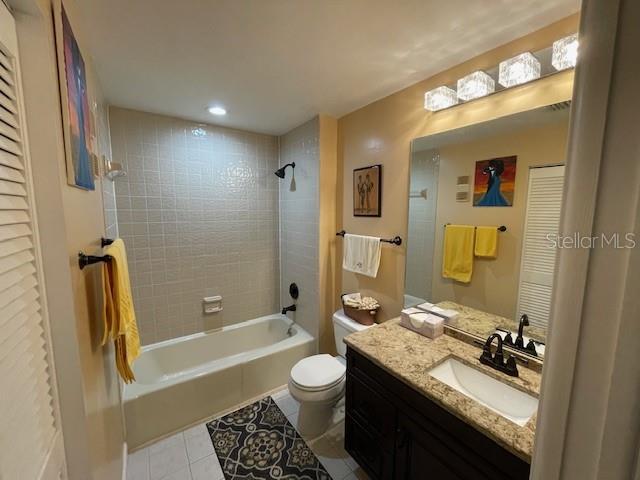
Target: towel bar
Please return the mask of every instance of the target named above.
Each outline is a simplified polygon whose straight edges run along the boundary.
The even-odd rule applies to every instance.
[[[78,263],[81,270],[86,266],[101,262],[108,262],[113,258],[109,255],[100,256],[86,255],[79,251],[78,258]]]
[[[507,231],[507,227],[503,225],[502,225],[498,227],[497,226],[497,230],[501,232],[503,232]],[[450,223],[448,223],[443,226],[446,227],[448,225],[450,225]]]
[[[390,243],[399,246],[402,244],[402,239],[400,236],[396,236],[392,239],[382,239],[381,237],[380,241],[386,243]],[[336,236],[339,236],[344,237],[346,233],[344,230],[342,230],[338,232],[337,231]]]

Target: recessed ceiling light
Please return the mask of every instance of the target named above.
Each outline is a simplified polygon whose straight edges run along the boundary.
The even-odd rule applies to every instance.
[[[226,109],[220,106],[213,106],[208,108],[209,113],[213,115],[220,116],[226,115]]]

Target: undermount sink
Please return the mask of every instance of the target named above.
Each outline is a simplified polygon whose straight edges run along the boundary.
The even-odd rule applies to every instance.
[[[469,366],[454,358],[449,358],[427,372],[428,374],[511,421],[521,426],[525,425],[537,410],[538,404],[538,399],[528,394],[510,386],[474,368]]]

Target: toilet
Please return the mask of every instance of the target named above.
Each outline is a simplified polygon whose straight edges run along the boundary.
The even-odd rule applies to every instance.
[[[300,403],[298,422],[298,431],[307,438],[314,438],[324,433],[331,424],[334,405],[344,396],[346,381],[346,346],[343,342],[344,337],[352,333],[369,328],[346,316],[342,309],[333,313],[333,319],[335,343],[338,356],[334,357],[328,354],[320,354],[307,357],[299,361],[292,367],[288,384],[289,391],[292,397]]]

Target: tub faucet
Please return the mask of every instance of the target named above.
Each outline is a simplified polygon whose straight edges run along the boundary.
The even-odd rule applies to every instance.
[[[296,312],[297,308],[295,304],[294,304],[287,307],[284,307],[281,312],[284,315],[288,314],[286,313],[290,311]],[[287,332],[287,336],[291,337],[293,334],[293,328],[295,324],[295,321],[292,321],[288,328]]]
[[[297,309],[296,305],[294,304],[283,308],[281,312],[284,316],[285,315],[290,311],[295,312]]]

